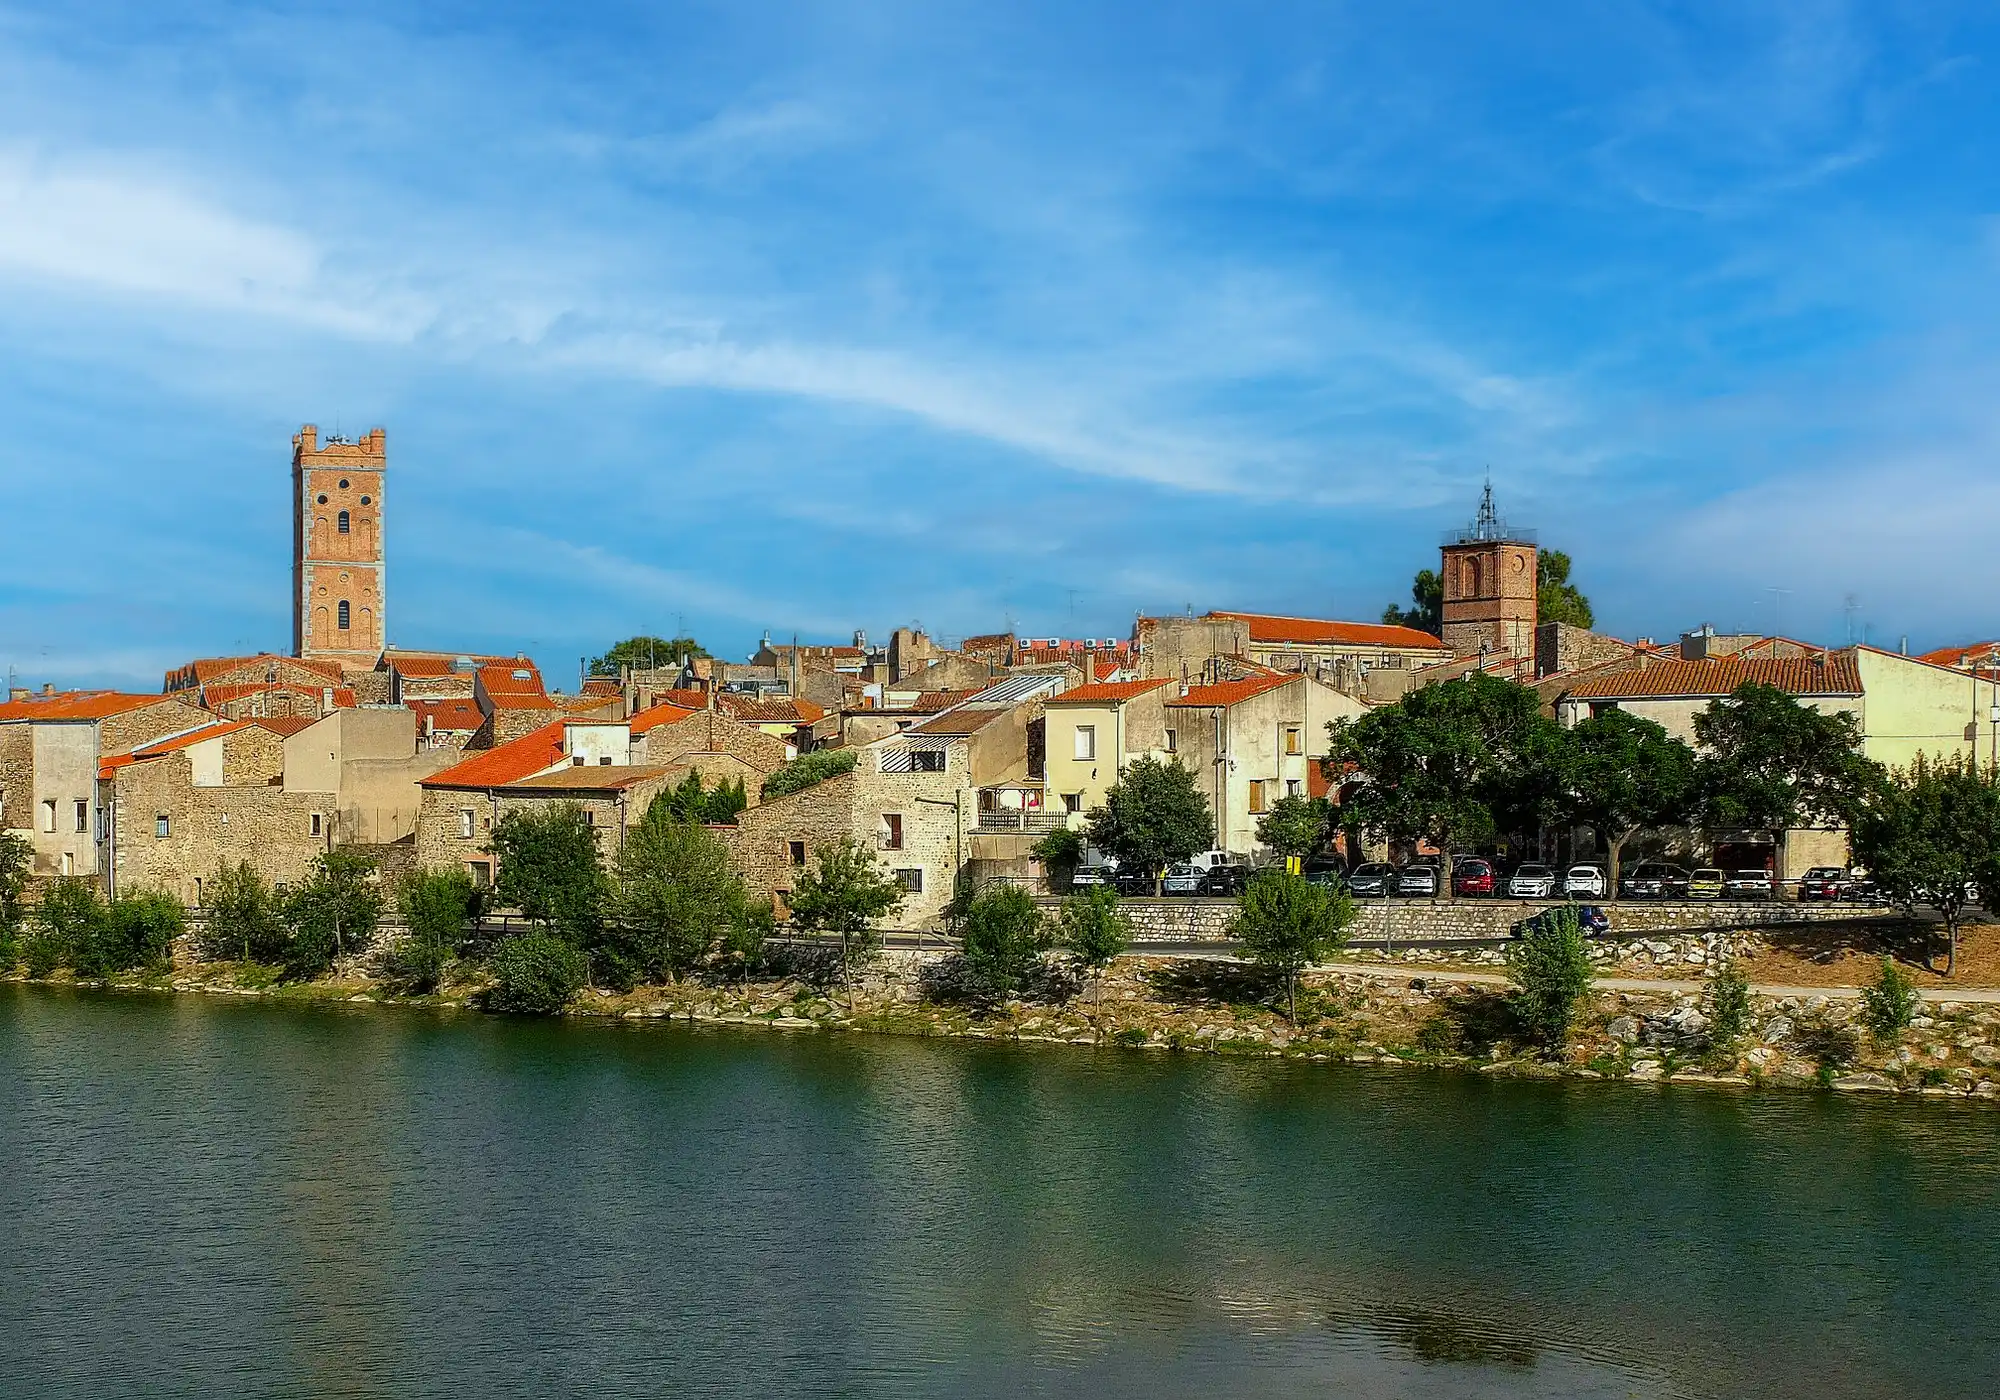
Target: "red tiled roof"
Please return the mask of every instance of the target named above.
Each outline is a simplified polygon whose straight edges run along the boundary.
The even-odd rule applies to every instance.
[[[1099,705],[1118,704],[1169,685],[1171,680],[1159,679],[1091,684],[1071,689],[1050,698],[1046,705]]]
[[[521,660],[512,662],[480,666],[477,671],[480,682],[491,696],[497,697],[503,694],[530,696],[545,699],[544,685],[538,670],[531,662]]]
[[[429,657],[397,657],[389,661],[390,668],[405,678],[441,678],[453,674],[453,663],[448,659]]]
[[[286,715],[282,716],[253,717],[246,722],[283,737],[289,737],[318,722],[308,716]]]
[[[527,778],[508,786],[517,790],[619,791],[673,771],[667,767],[651,766],[592,765],[560,767],[551,772]]]
[[[631,735],[635,737],[642,736],[663,725],[673,724],[702,712],[701,707],[689,707],[673,701],[663,701],[633,715],[628,722]]]
[[[425,699],[407,699],[404,706],[416,713],[420,723],[428,717],[434,731],[456,732],[477,730],[485,720],[475,701],[464,698]]]
[[[566,720],[557,720],[508,743],[476,754],[422,781],[423,787],[480,788],[507,786],[542,772],[562,762],[565,758],[564,739]]]
[[[334,708],[355,708],[356,696],[353,688],[342,686],[309,686],[294,682],[278,681],[274,682],[238,682],[209,684],[202,688],[202,698],[209,705],[220,705],[255,694],[274,694],[322,696],[326,690],[332,689]]]
[[[99,779],[109,779],[117,769],[135,762],[156,758],[250,727],[247,721],[224,721],[142,745],[126,753],[107,756],[100,764],[98,775]]]
[[[179,670],[191,672],[198,686],[206,686],[212,677],[261,663],[268,666],[281,664],[302,668],[335,683],[342,679],[342,669],[338,663],[265,653],[247,656],[199,659],[186,664]]]
[[[618,680],[610,678],[592,678],[586,680],[581,688],[584,695],[619,697],[623,692],[622,685]]]
[[[1650,698],[1708,698],[1728,696],[1740,685],[1751,683],[1771,685],[1792,695],[1859,696],[1863,687],[1853,648],[1801,657],[1751,658],[1732,656],[1700,661],[1660,660],[1632,669],[1588,677],[1566,692],[1567,699]]]
[[[2000,652],[2000,641],[1987,641],[1960,646],[1944,648],[1925,653],[1916,658],[1929,664],[1955,668],[1964,667],[1968,661],[1977,662],[1991,662]]]
[[[825,710],[813,702],[802,699],[761,699],[722,691],[716,695],[716,706],[740,721],[751,724],[768,723],[814,723],[825,715]]]
[[[97,720],[129,712],[149,705],[172,701],[188,704],[192,702],[170,694],[137,695],[112,692],[96,692],[80,691],[0,705],[0,722],[24,720]]]
[[[1167,699],[1169,706],[1201,707],[1225,707],[1237,704],[1299,680],[1299,676],[1270,675],[1192,687],[1184,694]]]
[[[981,692],[976,689],[953,689],[919,692],[906,708],[919,713],[933,713],[948,708]]]
[[[559,708],[551,698],[544,693],[507,692],[495,693],[488,691],[488,697],[496,710],[555,710]]]
[[[1248,622],[1251,641],[1270,643],[1372,645],[1403,648],[1444,650],[1443,644],[1437,637],[1415,629],[1391,625],[1288,617],[1229,611],[1211,611],[1209,617]]]

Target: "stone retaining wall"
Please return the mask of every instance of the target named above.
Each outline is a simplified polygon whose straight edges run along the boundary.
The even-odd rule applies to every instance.
[[[1775,900],[1746,902],[1630,902],[1604,905],[1616,935],[1686,933],[1898,917],[1897,912],[1880,906],[1842,903],[1802,903]],[[1491,900],[1431,901],[1363,900],[1349,939],[1365,943],[1506,938],[1516,922],[1558,903],[1543,901]],[[1234,899],[1134,897],[1121,903],[1133,923],[1136,942],[1224,940],[1238,905]],[[1052,907],[1060,901],[1046,898],[1038,902]]]

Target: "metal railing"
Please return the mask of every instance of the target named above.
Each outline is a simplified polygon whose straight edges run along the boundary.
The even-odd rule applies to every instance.
[[[1067,825],[1067,814],[1059,812],[999,809],[978,812],[974,830],[981,832],[1045,832],[1063,828]]]

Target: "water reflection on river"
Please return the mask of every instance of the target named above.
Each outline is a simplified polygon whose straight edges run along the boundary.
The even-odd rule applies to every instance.
[[[477,1394],[1368,1396],[1989,1395],[2000,1349],[1981,1322],[2000,1283],[1999,1117],[1981,1106],[1532,1083],[1075,1049],[572,1024],[0,988],[0,1395]]]

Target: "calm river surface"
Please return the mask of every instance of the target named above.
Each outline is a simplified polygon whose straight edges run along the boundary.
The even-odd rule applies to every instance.
[[[0,1395],[46,1397],[130,1395],[1271,1396],[1993,1396],[2000,1384],[2000,1113],[1977,1106],[1538,1083],[1077,1049],[640,1026],[510,1023],[482,1017],[0,987]]]

